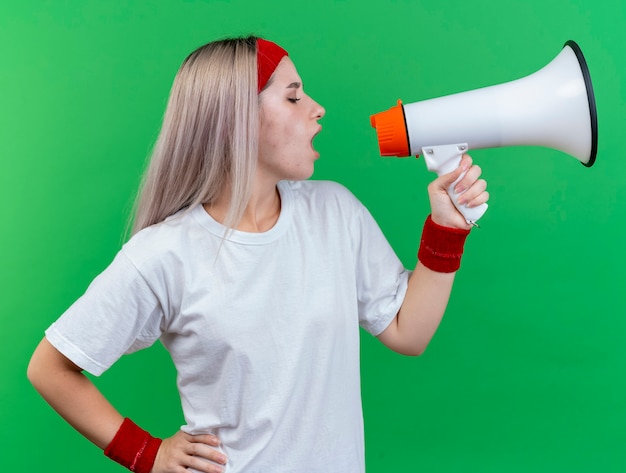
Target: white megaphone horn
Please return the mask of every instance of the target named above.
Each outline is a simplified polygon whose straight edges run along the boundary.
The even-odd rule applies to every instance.
[[[598,136],[596,105],[589,71],[581,49],[574,41],[567,41],[559,55],[543,68],[529,76],[506,83],[404,105],[399,99],[397,105],[388,110],[371,116],[371,124],[376,130],[381,155],[403,157],[422,154],[429,169],[440,175],[450,172],[458,167],[462,156],[467,150],[511,146],[542,146],[562,151],[574,157],[587,167],[593,166],[596,157]],[[471,208],[457,204],[458,195],[453,192],[453,185],[447,190],[453,202],[469,223],[474,224],[486,212],[487,204]]]

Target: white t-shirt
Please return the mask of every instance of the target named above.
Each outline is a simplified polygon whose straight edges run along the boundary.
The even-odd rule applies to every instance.
[[[186,425],[181,428],[190,434],[213,433],[220,437],[228,460],[227,473],[328,473],[360,473],[365,472],[359,362],[359,326],[376,336],[390,324],[405,297],[408,274],[368,211],[346,188],[329,181],[280,182],[281,212],[276,225],[265,233],[232,232],[224,238],[225,229],[199,205],[138,233],[125,244],[109,267],[95,279],[88,289],[46,332],[47,339],[78,366],[98,376],[122,355],[149,346],[159,338],[173,357]]]

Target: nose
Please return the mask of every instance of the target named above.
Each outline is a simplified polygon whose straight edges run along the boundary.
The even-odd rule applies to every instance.
[[[313,114],[314,118],[318,120],[322,118],[325,114],[326,112],[323,106],[322,106],[314,100],[312,98],[313,106]]]

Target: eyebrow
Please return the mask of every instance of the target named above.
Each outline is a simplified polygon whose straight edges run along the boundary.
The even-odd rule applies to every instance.
[[[287,88],[295,88],[297,89],[301,87],[302,86],[301,82],[293,82],[286,87]]]

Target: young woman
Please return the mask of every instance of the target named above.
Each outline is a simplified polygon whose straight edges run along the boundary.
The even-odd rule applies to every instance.
[[[183,63],[174,82],[161,131],[139,196],[133,236],[82,296],[48,330],[33,355],[27,372],[33,385],[61,416],[114,460],[134,471],[145,473],[220,472],[327,472],[358,473],[365,471],[359,369],[359,325],[395,351],[409,355],[421,355],[436,330],[444,312],[470,227],[449,199],[446,189],[465,171],[456,191],[464,191],[460,202],[472,207],[487,202],[486,184],[469,156],[464,156],[459,169],[432,182],[428,188],[431,210],[424,227],[415,270],[405,270],[367,210],[348,190],[336,183],[310,180],[318,154],[312,144],[326,110],[304,92],[303,83],[286,51],[271,41],[250,37],[215,41],[195,50]],[[122,355],[151,345],[159,338],[174,359],[186,424],[169,439],[156,439],[118,412],[82,372],[100,375]]]

